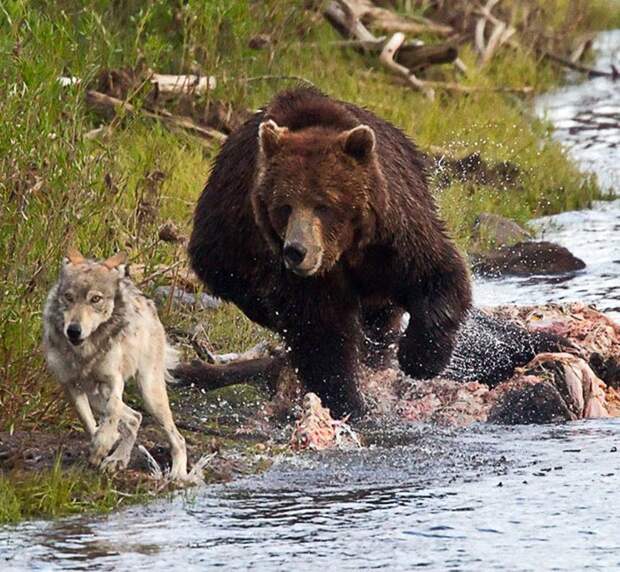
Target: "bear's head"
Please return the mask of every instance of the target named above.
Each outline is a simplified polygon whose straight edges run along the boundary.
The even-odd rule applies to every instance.
[[[265,239],[289,270],[300,276],[320,275],[328,272],[343,258],[351,262],[357,259],[365,246],[374,238],[376,227],[376,214],[380,207],[376,201],[383,195],[384,183],[376,152],[375,134],[369,126],[361,125],[343,132],[324,127],[310,127],[297,131],[278,126],[273,120],[266,120],[259,125],[259,152],[257,178],[252,194],[252,203],[256,222]]]

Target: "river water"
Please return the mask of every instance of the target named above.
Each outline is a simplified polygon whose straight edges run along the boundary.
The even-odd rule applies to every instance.
[[[475,426],[460,431],[414,425],[372,429],[372,445],[360,451],[309,454],[278,460],[266,474],[200,490],[100,517],[80,517],[0,528],[0,570],[203,570],[208,568],[274,570],[359,569],[464,571],[469,570],[620,570],[620,519],[615,502],[620,480],[620,420],[599,420],[558,425],[513,427]],[[566,245],[589,265],[583,272],[554,279],[543,278],[477,282],[476,297],[478,304],[533,303],[581,299],[619,315],[620,259],[620,201],[597,204],[593,210],[559,215],[538,221],[546,237]],[[557,125],[556,137],[566,144],[575,160],[595,171],[604,185],[620,188],[620,84],[600,78],[560,90],[541,99],[539,109]],[[619,56],[620,32],[602,34],[597,44],[601,66]]]

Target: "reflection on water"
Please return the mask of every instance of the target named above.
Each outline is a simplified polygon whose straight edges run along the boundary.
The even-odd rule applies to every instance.
[[[620,481],[620,453],[617,448],[620,420],[599,420],[552,426],[504,428],[488,426],[452,431],[415,426],[375,429],[374,446],[356,452],[304,455],[280,461],[264,475],[224,486],[213,487],[102,517],[83,517],[0,528],[0,570],[184,570],[226,569],[317,570],[322,566],[337,570],[383,569],[388,570],[587,570],[620,570],[620,522],[615,501]],[[589,264],[585,271],[571,276],[478,282],[476,289],[478,303],[537,303],[578,299],[597,303],[604,309],[619,312],[620,242],[620,201],[596,205],[595,210],[561,215],[539,221],[546,238],[562,243]],[[594,80],[547,97],[543,103],[553,121],[565,121],[557,135],[571,145],[574,156],[589,163],[609,184],[617,184],[620,89],[608,80]],[[612,40],[620,46],[620,33],[603,35],[610,57]]]

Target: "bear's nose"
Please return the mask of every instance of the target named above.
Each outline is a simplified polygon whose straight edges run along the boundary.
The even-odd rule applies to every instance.
[[[307,253],[306,247],[302,244],[298,242],[291,243],[285,244],[283,252],[286,264],[291,267],[296,267],[301,264],[305,257]]]
[[[66,332],[69,339],[74,344],[80,341],[82,330],[80,325],[76,323],[71,323],[67,328]]]

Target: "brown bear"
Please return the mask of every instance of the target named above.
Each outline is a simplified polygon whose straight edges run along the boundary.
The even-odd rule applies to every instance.
[[[364,358],[382,361],[398,343],[397,357],[404,372],[417,379],[436,376],[449,362],[457,331],[471,304],[470,276],[463,258],[449,237],[429,191],[424,170],[424,156],[400,130],[366,110],[329,97],[314,89],[302,87],[283,92],[226,139],[196,208],[189,250],[192,267],[213,294],[236,304],[249,318],[283,336],[292,364],[306,388],[317,393],[336,414],[364,408],[356,384]],[[405,311],[410,313],[410,323],[401,338],[400,320]]]

